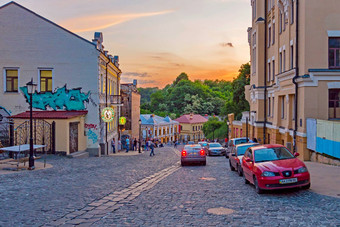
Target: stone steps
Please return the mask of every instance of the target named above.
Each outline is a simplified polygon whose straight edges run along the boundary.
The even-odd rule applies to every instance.
[[[87,158],[89,157],[89,153],[85,151],[80,151],[72,153],[71,154],[66,157],[73,158]]]

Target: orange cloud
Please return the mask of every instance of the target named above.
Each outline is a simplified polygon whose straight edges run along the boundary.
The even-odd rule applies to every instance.
[[[108,15],[95,15],[91,16],[81,17],[65,20],[60,23],[61,24],[69,29],[74,32],[83,32],[94,31],[103,29],[132,20],[139,18],[146,17],[161,15],[169,13],[174,12],[174,10],[165,10],[167,11],[163,11],[146,13],[125,14],[115,15],[110,14]]]

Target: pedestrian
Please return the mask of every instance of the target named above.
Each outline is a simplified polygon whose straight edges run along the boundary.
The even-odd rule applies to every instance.
[[[133,144],[133,150],[136,151],[137,149],[137,140],[135,137]]]
[[[115,153],[115,138],[113,138],[111,142],[112,148],[112,152]]]
[[[147,140],[145,143],[145,148],[147,152],[149,149],[149,145],[148,147],[149,144]]]
[[[154,146],[155,146],[153,142],[149,141],[150,143],[150,150],[151,148],[150,156],[154,156],[155,155],[154,152]]]
[[[138,150],[140,154],[141,152],[141,139],[139,137],[138,144]]]
[[[126,153],[128,153],[129,149],[129,141],[130,143],[128,136],[126,139]]]
[[[118,141],[118,153],[121,149],[122,151],[122,144],[120,138]]]
[[[177,141],[175,141],[174,146],[174,148],[177,148]]]
[[[259,141],[255,138],[253,138],[253,142],[256,143]]]

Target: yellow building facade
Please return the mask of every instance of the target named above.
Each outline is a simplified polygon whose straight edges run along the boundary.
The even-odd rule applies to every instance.
[[[252,0],[252,27],[248,29],[248,39],[250,47],[251,65],[250,85],[245,87],[246,98],[250,105],[250,111],[248,115],[249,124],[248,131],[250,138],[257,138],[262,143],[275,143],[285,145],[300,154],[300,158],[304,160],[310,160],[311,151],[307,149],[307,141],[306,122],[307,118],[311,118],[327,120],[340,120],[340,114],[339,104],[340,98],[340,24],[338,23],[340,16],[337,10],[340,6],[340,1],[334,0]],[[231,124],[232,137],[234,128],[240,130],[243,126],[235,125]]]
[[[191,141],[197,142],[205,138],[203,131],[203,124],[209,120],[200,115],[196,114],[186,114],[174,120],[178,121],[180,125],[180,129],[179,140],[184,142]]]

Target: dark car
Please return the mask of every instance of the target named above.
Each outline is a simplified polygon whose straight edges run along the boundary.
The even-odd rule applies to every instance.
[[[181,153],[181,165],[183,166],[189,163],[201,163],[202,165],[206,165],[206,154],[205,152],[199,144],[196,144],[192,145],[185,145]]]
[[[231,172],[236,170],[238,172],[239,176],[242,176],[243,174],[241,164],[243,156],[246,151],[249,147],[251,147],[259,145],[258,143],[242,143],[233,147],[230,154],[229,155],[229,163]]]
[[[207,154],[210,156],[215,155],[225,155],[226,150],[222,146],[220,143],[208,143],[207,150],[208,150]]]
[[[292,154],[287,148],[282,145],[275,145],[269,144],[267,145],[262,145],[248,148],[245,153],[242,159],[242,166],[245,183],[251,183],[255,185],[256,192],[260,194],[265,190],[269,190],[291,188],[299,187],[305,189],[309,189],[311,184],[310,179],[310,175],[304,163],[297,158],[298,153]]]

